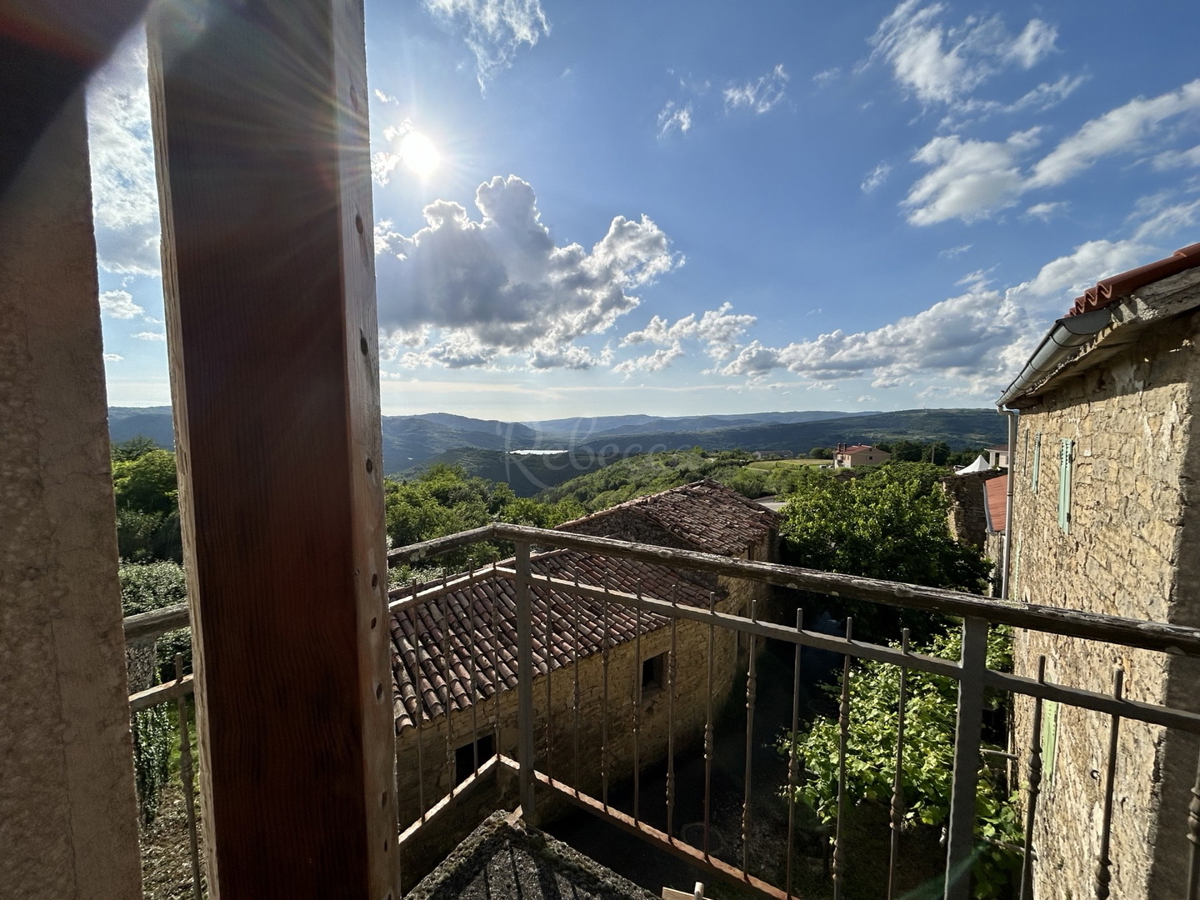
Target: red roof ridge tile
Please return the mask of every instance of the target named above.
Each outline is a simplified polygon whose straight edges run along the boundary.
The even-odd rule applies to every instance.
[[[1194,243],[1178,250],[1169,257],[1103,279],[1075,300],[1073,305],[1066,315],[1071,316],[1105,308],[1113,303],[1130,295],[1139,288],[1187,270],[1200,266],[1200,243]]]

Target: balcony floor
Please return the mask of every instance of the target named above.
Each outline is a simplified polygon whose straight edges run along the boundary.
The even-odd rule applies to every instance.
[[[441,900],[510,897],[525,900],[556,900],[567,897],[577,900],[656,900],[653,895],[559,841],[518,821],[510,822],[510,814],[501,811],[494,814],[469,835],[449,857],[406,895],[406,900]]]

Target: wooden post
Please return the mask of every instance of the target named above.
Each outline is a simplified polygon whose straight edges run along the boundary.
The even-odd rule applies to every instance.
[[[388,900],[398,895],[392,694],[386,611],[386,556],[382,507],[381,446],[363,14],[360,0],[219,0],[202,7],[163,3],[148,22],[153,119],[163,222],[163,267],[186,563],[199,680],[197,690],[202,802],[212,897],[346,897]]]

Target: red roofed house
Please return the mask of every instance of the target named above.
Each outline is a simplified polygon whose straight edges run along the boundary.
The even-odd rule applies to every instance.
[[[1098,282],[1052,328],[998,404],[1019,414],[1010,472],[1015,490],[1009,520],[1008,596],[1013,600],[1196,627],[1200,622],[1200,372],[1200,247],[1197,243],[1153,264]],[[1187,873],[1187,815],[1200,746],[1194,735],[1125,719],[1121,724],[1113,796],[1110,896],[1131,900],[1184,896]],[[1025,699],[1015,708],[1015,748],[1023,757],[1035,739],[1042,749],[1043,771],[1035,834],[1034,897],[1092,896],[1096,882],[1111,723],[1101,714],[1046,702],[1040,735],[1031,734],[1032,701]],[[1106,654],[1078,639],[1020,632],[1014,638],[1014,668],[1018,675],[1035,676],[1040,655],[1046,658],[1046,679],[1106,694],[1113,691],[1114,667],[1122,668],[1127,698],[1200,712],[1200,673],[1195,660],[1114,646]],[[999,514],[998,497],[988,505],[994,520]]]
[[[613,786],[631,777],[635,760],[631,723],[639,721],[638,760],[643,767],[666,757],[668,732],[667,667],[673,632],[668,618],[571,591],[570,582],[707,608],[711,599],[718,611],[741,613],[764,586],[635,560],[598,556],[578,550],[558,550],[531,556],[532,574],[560,579],[561,585],[532,585],[537,770],[560,777],[586,792],[599,797],[605,769]],[[398,790],[402,829],[497,751],[516,758],[518,734],[515,583],[511,575],[499,571],[434,599],[396,608],[391,619]],[[560,526],[561,530],[631,540],[748,559],[774,561],[779,518],[731,490],[712,481],[701,481],[626,503]],[[679,619],[674,630],[677,660],[674,717],[676,751],[701,739],[708,705],[708,625]],[[712,693],[715,710],[727,699],[740,665],[735,633],[719,628],[715,636]],[[576,727],[582,756],[576,780]],[[446,832],[444,839],[450,847],[463,835]],[[578,708],[575,703],[576,659],[579,679]],[[546,730],[553,736],[547,760]],[[479,818],[462,816],[473,828]],[[418,594],[436,585],[417,585]]]
[[[833,468],[851,468],[856,466],[875,465],[886,461],[891,458],[891,454],[870,445],[857,444],[849,445],[839,443],[835,450]]]

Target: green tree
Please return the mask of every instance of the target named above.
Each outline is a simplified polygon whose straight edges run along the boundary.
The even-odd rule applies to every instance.
[[[173,452],[159,449],[146,450],[129,447],[136,439],[118,446],[122,455],[131,458],[113,458],[113,477],[119,554],[123,559],[137,561],[166,559],[182,562],[182,543],[179,518],[176,462]]]
[[[112,461],[130,461],[135,460],[152,451],[159,449],[157,444],[153,439],[143,435],[137,435],[123,442],[112,444],[110,452]]]

